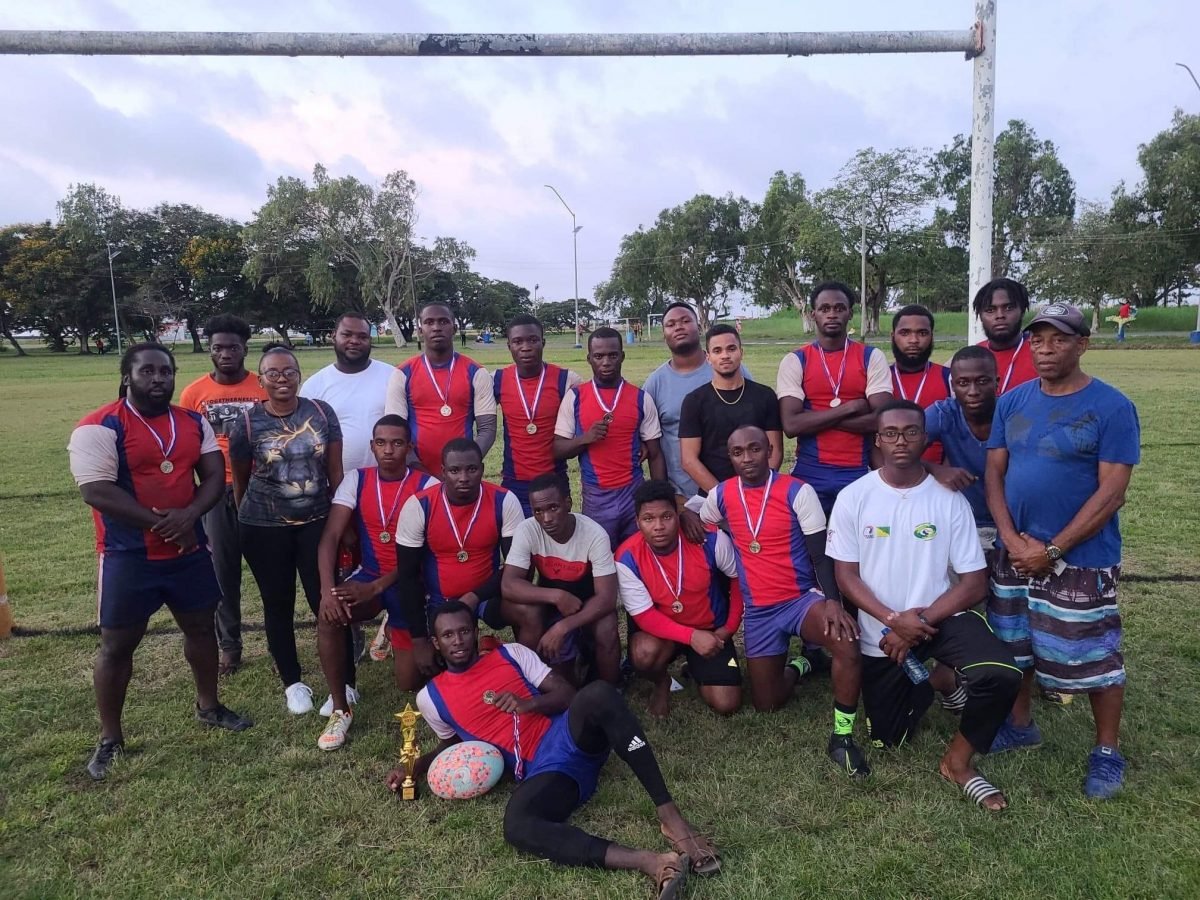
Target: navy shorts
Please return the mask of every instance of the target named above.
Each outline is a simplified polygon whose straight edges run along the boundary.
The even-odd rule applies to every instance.
[[[595,793],[600,772],[609,754],[609,750],[596,754],[588,753],[578,748],[571,735],[568,720],[568,715],[565,711],[553,717],[551,726],[538,745],[533,760],[529,762],[523,776],[524,780],[549,772],[561,773],[573,779],[579,785],[579,805],[583,804]]]
[[[382,608],[388,613],[388,624],[397,629],[407,629],[408,625],[400,604],[398,586],[394,584],[381,594],[379,598]],[[378,576],[365,572],[360,565],[344,580],[357,583],[370,583],[378,580]]]
[[[611,548],[615,551],[625,540],[637,531],[634,499],[634,492],[641,483],[641,479],[636,479],[631,484],[621,488],[606,489],[583,485],[582,490],[582,513],[599,524],[609,536]]]
[[[748,659],[786,654],[792,636],[800,636],[803,621],[815,604],[825,602],[825,595],[815,591],[810,591],[801,597],[780,603],[763,606],[747,606],[744,615],[744,632],[745,654]]]
[[[149,560],[139,554],[118,552],[100,554],[98,582],[98,619],[101,628],[126,628],[144,623],[165,604],[173,613],[190,612],[215,608],[222,596],[209,550],[203,548],[174,559]]]

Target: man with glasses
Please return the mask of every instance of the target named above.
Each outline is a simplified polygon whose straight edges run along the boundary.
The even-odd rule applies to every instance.
[[[958,672],[967,694],[960,725],[939,765],[940,775],[958,786],[970,800],[992,812],[1006,808],[1006,797],[982,777],[972,764],[974,755],[988,752],[1020,685],[1020,672],[1004,645],[989,629],[980,614],[968,611],[987,591],[987,569],[969,505],[962,495],[942,486],[925,470],[920,457],[925,448],[924,411],[912,400],[894,400],[881,408],[875,440],[883,465],[840,491],[830,520],[828,548],[842,595],[857,607],[862,659],[862,690],[869,735],[875,747],[901,747],[912,735],[934,696],[923,666],[911,664],[932,658]]]

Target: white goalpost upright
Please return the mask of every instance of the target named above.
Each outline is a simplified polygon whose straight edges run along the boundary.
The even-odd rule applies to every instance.
[[[789,57],[832,54],[960,53],[973,62],[971,191],[968,302],[991,275],[996,9],[996,0],[974,0],[975,19],[969,28],[957,30],[917,31],[705,33],[552,33],[548,34],[450,33],[202,32],[137,31],[0,30],[0,55],[303,56],[470,57],[655,56],[782,55]],[[975,315],[969,314],[971,343],[978,341],[982,331]]]

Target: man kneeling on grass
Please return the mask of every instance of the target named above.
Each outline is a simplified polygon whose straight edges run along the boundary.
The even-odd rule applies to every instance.
[[[432,611],[432,643],[447,667],[424,687],[416,698],[422,715],[441,740],[437,747],[417,760],[415,773],[422,776],[439,753],[461,740],[480,739],[497,746],[518,782],[505,810],[504,838],[516,848],[563,865],[641,871],[655,879],[658,898],[676,898],[689,871],[704,875],[720,871],[720,859],[711,843],[692,829],[672,799],[644,731],[615,688],[605,682],[593,682],[578,693],[525,646],[510,643],[480,657],[475,614],[461,602],[447,601]],[[663,853],[629,848],[589,834],[565,822],[595,792],[601,768],[612,749],[633,771],[654,803],[663,835],[677,851]],[[396,792],[406,776],[402,768],[390,772],[386,784]]]
[[[992,812],[1007,807],[1005,796],[981,776],[971,763],[975,753],[987,753],[1021,686],[1021,674],[1011,654],[978,614],[968,610],[987,593],[987,569],[971,508],[964,496],[941,485],[924,467],[920,456],[926,447],[925,412],[913,401],[895,400],[880,408],[875,442],[882,456],[882,466],[841,490],[830,517],[827,554],[833,559],[841,593],[858,607],[863,660],[862,690],[869,734],[875,747],[900,747],[914,732],[934,695],[924,666],[911,663],[932,658],[954,670],[967,693],[960,726],[940,763],[941,776],[959,786],[968,798]],[[949,571],[957,573],[958,582],[951,585]]]

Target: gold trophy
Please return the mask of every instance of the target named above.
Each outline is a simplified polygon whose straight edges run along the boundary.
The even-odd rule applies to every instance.
[[[410,703],[406,703],[404,710],[393,715],[400,723],[403,742],[399,758],[406,774],[400,790],[400,799],[404,801],[416,800],[417,786],[414,776],[415,766],[420,754],[420,749],[416,739],[416,725],[422,714],[418,711],[413,709]]]

